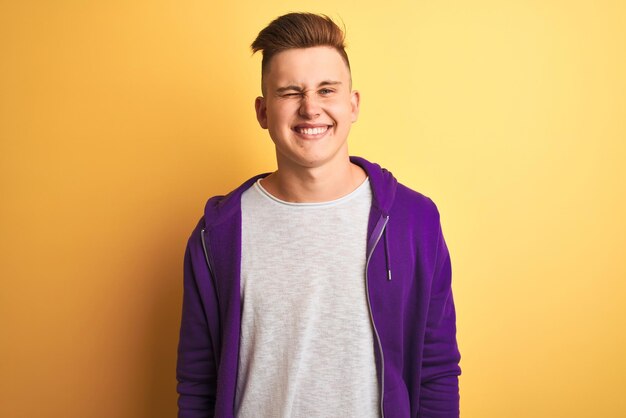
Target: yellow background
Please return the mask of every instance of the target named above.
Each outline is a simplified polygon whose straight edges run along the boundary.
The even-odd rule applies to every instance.
[[[626,59],[626,4],[622,1],[460,1],[277,1],[216,2],[202,1],[0,1],[0,416],[9,418],[58,417],[171,417],[175,415],[175,371],[184,245],[209,196],[228,191],[253,174],[274,169],[273,147],[254,117],[253,101],[260,89],[260,56],[251,56],[248,46],[262,27],[281,13],[303,10],[326,13],[345,22],[355,86],[363,95],[361,115],[351,134],[351,151],[388,166],[401,181],[433,198],[438,205],[452,257],[463,373],[461,380],[463,418],[626,417],[626,282]]]

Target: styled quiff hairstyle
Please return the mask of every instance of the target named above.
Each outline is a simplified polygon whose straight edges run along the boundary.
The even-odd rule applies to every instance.
[[[281,16],[272,21],[268,26],[261,30],[251,46],[253,53],[262,51],[262,78],[265,73],[272,57],[278,53],[289,49],[306,48],[320,46],[327,46],[335,48],[339,53],[350,71],[349,59],[345,50],[345,33],[329,16],[310,13],[290,13]]]

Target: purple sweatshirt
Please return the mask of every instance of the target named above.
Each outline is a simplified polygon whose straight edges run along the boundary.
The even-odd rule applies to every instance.
[[[437,208],[430,199],[398,183],[389,171],[358,157],[351,157],[351,161],[364,169],[369,177],[372,190],[372,205],[369,218],[365,278],[368,291],[368,301],[374,329],[376,364],[381,396],[381,417],[455,418],[459,416],[459,397],[458,382],[460,356],[456,341],[455,311],[451,289],[451,270],[450,257],[443,237]],[[212,197],[206,204],[204,216],[192,233],[186,249],[184,265],[184,293],[177,368],[179,418],[233,417],[238,364],[240,321],[241,195],[263,174],[252,178],[227,195]]]

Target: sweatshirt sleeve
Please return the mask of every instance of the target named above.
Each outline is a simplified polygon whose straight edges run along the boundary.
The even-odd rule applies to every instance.
[[[431,291],[425,336],[422,370],[420,411],[418,417],[423,418],[459,418],[459,396],[458,377],[461,372],[459,365],[460,357],[456,339],[456,323],[455,310],[451,287],[451,267],[450,256],[439,224],[436,252],[436,260]]]
[[[194,268],[192,255],[193,249],[190,241],[185,252],[184,265],[184,291],[176,374],[178,382],[177,387],[178,397],[178,418],[205,418],[214,416],[216,385],[216,365],[204,308],[200,295],[196,272]]]

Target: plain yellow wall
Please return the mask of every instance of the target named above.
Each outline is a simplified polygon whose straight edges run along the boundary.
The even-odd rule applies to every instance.
[[[461,380],[463,418],[626,417],[626,302],[626,60],[626,6],[624,1],[486,1],[294,1],[220,2],[198,1],[0,1],[0,416],[13,418],[56,417],[132,418],[172,417],[175,413],[175,367],[184,245],[209,196],[228,191],[251,175],[275,168],[272,144],[254,120],[253,99],[259,92],[259,56],[251,57],[248,45],[263,26],[281,13],[303,10],[326,13],[345,22],[355,85],[362,93],[362,113],[351,134],[351,151],[387,165],[402,182],[432,197],[439,206],[452,257],[463,373]]]

